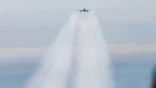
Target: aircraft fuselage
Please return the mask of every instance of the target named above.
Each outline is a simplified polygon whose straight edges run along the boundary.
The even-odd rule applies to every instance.
[[[80,11],[82,12],[87,12],[89,11],[84,8],[84,9]]]

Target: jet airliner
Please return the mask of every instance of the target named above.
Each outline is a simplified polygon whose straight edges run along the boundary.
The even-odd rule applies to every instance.
[[[75,9],[76,11],[85,12],[93,11],[94,10],[89,10],[85,9],[85,6],[84,9],[80,10]]]

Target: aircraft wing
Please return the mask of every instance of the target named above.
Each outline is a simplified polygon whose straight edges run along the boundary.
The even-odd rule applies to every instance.
[[[90,11],[94,11],[95,9],[91,10],[87,10]]]
[[[78,11],[82,11],[80,10],[74,9],[74,10]]]

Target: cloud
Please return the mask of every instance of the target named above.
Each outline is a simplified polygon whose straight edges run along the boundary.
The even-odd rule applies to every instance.
[[[156,53],[156,45],[154,44],[146,44],[142,45],[132,44],[119,44],[117,45],[109,45],[109,50],[111,54],[147,54]]]
[[[112,54],[134,54],[147,53],[145,54],[152,53],[156,53],[156,44],[146,44],[142,45],[134,44],[116,44],[112,45],[108,45],[108,49],[111,55]],[[27,57],[34,57],[43,56],[46,51],[49,48],[47,47],[40,47],[36,48],[16,48],[8,49],[10,48],[4,49],[0,49],[0,58],[12,58]]]
[[[38,47],[34,48],[15,48],[9,49],[11,48],[4,49],[0,49],[0,67],[3,67],[9,65],[7,64],[11,64],[16,63],[14,64],[21,63],[28,63],[26,62],[36,63],[40,62],[45,53],[49,47]],[[133,60],[137,61],[141,61],[140,60],[139,58],[143,58],[141,60],[147,61],[147,58],[141,57],[135,58],[138,56],[134,56],[134,58],[129,57],[130,56],[133,54],[133,55],[148,54],[156,54],[156,44],[146,44],[142,45],[136,44],[116,44],[112,45],[108,45],[108,50],[110,54],[111,55],[116,56],[116,55],[120,56],[121,55],[125,56],[126,54],[126,58],[128,59],[121,58],[117,58],[117,60],[121,60],[124,61],[122,60],[135,61]],[[79,50],[79,48],[77,47],[75,47],[75,52],[78,52]],[[148,61],[153,61],[153,59],[148,59]],[[16,73],[12,73],[15,74],[20,74],[20,72]],[[148,57],[152,58],[154,57],[148,56]],[[0,73],[0,75],[2,74],[4,73]],[[127,58],[128,55],[129,58]],[[129,59],[130,58],[132,59]]]
[[[6,49],[0,49],[0,58],[10,58],[25,57],[30,57],[43,56],[45,51],[46,51],[47,47],[41,47],[37,48],[20,48]]]

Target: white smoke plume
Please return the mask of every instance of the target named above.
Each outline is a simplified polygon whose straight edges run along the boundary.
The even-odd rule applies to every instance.
[[[29,84],[25,87],[28,88],[114,88],[113,80],[112,79],[109,64],[110,66],[110,61],[107,52],[105,43],[101,29],[99,25],[98,19],[96,17],[93,13],[85,14],[86,15],[79,14],[79,15],[75,13],[73,14],[72,14],[69,21],[61,31],[54,41],[53,42],[52,46],[49,50],[47,54],[46,54],[40,69],[34,74],[32,78],[28,83]]]

